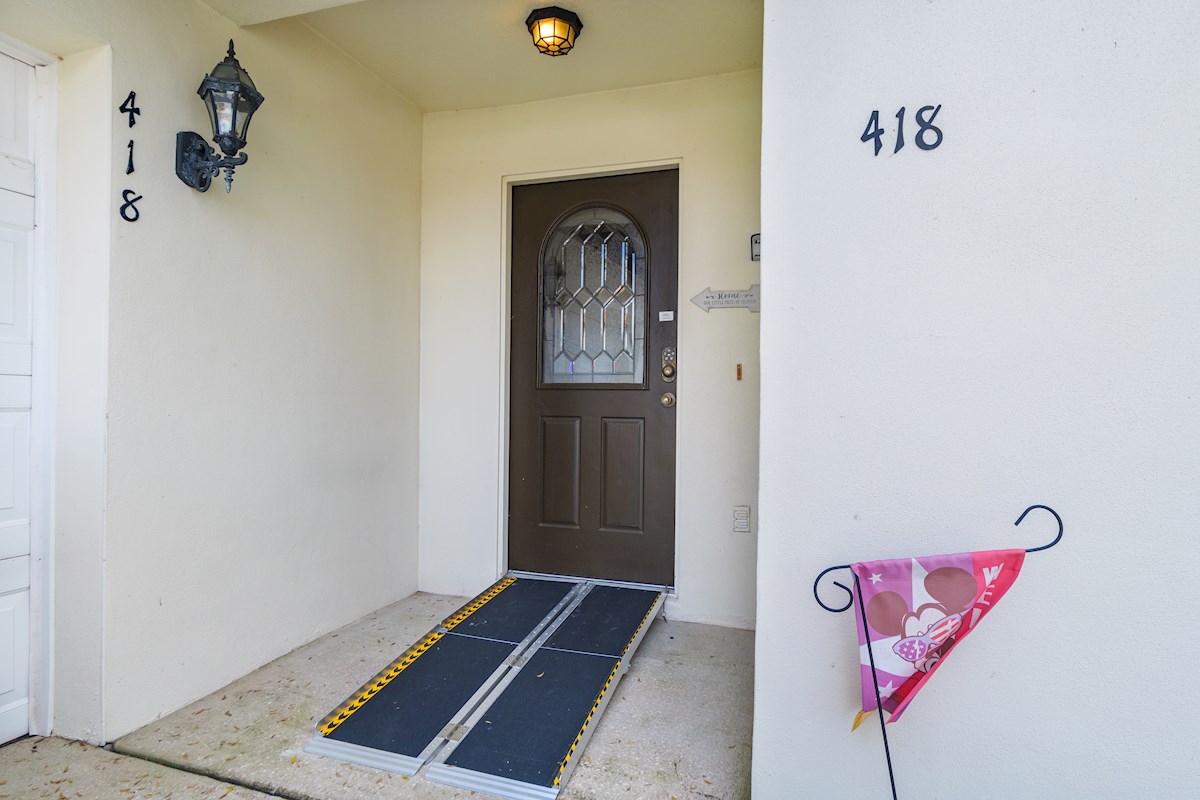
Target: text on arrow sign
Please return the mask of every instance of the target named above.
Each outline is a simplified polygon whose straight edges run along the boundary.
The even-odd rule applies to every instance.
[[[747,289],[731,290],[713,290],[707,287],[691,299],[694,304],[708,312],[715,308],[745,308],[754,313],[760,313],[760,285],[754,284]]]

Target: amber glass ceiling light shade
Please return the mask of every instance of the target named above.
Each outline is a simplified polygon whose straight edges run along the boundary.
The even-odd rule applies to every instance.
[[[566,55],[574,46],[576,38],[582,30],[582,23],[577,14],[557,6],[535,9],[527,18],[526,23],[535,45],[540,52],[552,56]]]

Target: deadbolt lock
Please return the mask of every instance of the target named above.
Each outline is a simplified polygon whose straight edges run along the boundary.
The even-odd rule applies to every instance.
[[[676,396],[670,392],[665,392],[660,399],[661,405],[665,408],[673,408],[676,404]]]
[[[661,374],[664,381],[669,383],[675,381],[677,372],[677,349],[673,346],[667,346],[662,350],[661,369]]]

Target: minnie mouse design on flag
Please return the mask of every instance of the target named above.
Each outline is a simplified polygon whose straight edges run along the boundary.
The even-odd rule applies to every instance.
[[[818,604],[829,612],[842,612],[855,607],[860,657],[862,704],[851,729],[857,729],[866,715],[879,709],[881,731],[893,800],[898,798],[883,711],[890,715],[885,722],[895,722],[945,659],[977,626],[1011,587],[1019,574],[1027,554],[1052,548],[1062,539],[1064,528],[1061,517],[1052,508],[1038,504],[1026,508],[1013,524],[1020,525],[1031,510],[1042,509],[1053,515],[1058,525],[1057,536],[1048,544],[1023,550],[995,550],[936,556],[855,563],[830,567],[819,573],[812,588]],[[849,595],[845,604],[834,608],[823,601],[818,586],[827,573],[845,569],[852,572],[854,590],[837,580],[832,583]]]
[[[876,710],[876,679],[882,708],[891,714],[887,721],[895,722],[945,659],[972,631],[1014,583],[1024,562],[1025,550],[1001,550],[951,555],[855,563],[851,565],[865,610],[866,630],[862,614],[856,614],[862,678],[862,709],[856,717],[852,728],[856,730],[865,715]]]

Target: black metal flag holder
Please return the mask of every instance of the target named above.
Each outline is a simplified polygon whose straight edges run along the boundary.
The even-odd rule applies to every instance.
[[[827,611],[835,613],[844,612],[857,602],[864,632],[869,630],[859,580],[851,569],[851,564],[828,567],[819,574],[813,584],[813,592],[818,604]],[[844,569],[852,571],[854,586],[853,590],[837,580],[833,584],[845,591],[849,597],[844,606],[832,608],[821,599],[818,588],[821,580],[828,573]],[[879,718],[892,795],[893,800],[898,800],[897,792],[887,733],[873,652],[870,645],[868,632],[868,644],[867,649],[875,692],[876,708]],[[1013,524],[1019,526],[1029,512],[1035,509],[1043,509],[1053,515],[1058,525],[1057,536],[1050,542],[1044,545],[1025,549],[1026,554],[1046,550],[1056,545],[1062,539],[1064,530],[1063,522],[1059,514],[1048,506],[1039,504],[1028,506]]]

